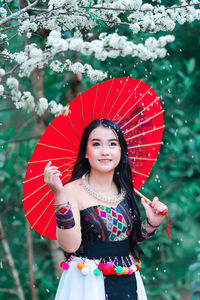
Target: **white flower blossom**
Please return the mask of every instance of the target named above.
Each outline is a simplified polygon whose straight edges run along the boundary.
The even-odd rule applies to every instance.
[[[87,74],[89,78],[93,81],[101,81],[107,77],[107,73],[102,73],[104,72],[96,70],[92,70],[87,73]]]
[[[64,64],[57,60],[53,61],[50,65],[50,68],[55,72],[60,73],[58,72],[63,72],[64,68]]]
[[[50,110],[51,113],[57,116],[61,114],[62,114],[62,113],[64,109],[62,105],[60,104],[58,104],[53,100],[49,102],[49,106]]]
[[[70,42],[69,46],[70,50],[80,51],[82,47],[83,40],[80,38],[74,38],[70,40]]]
[[[141,8],[142,11],[153,11],[154,7],[150,4],[146,3],[142,5]]]
[[[52,46],[53,48],[53,52],[54,50],[55,54],[58,52],[63,51],[67,51],[68,49],[68,42],[61,37],[61,32],[56,30],[53,30],[49,35],[47,41],[47,46]]]
[[[82,64],[78,62],[77,62],[73,64],[72,64],[70,68],[72,72],[76,74],[83,73],[84,72],[84,68]]]
[[[93,51],[91,44],[92,43],[86,42],[85,41],[82,45],[82,46],[81,50],[82,54],[86,55],[90,55],[94,52]]]
[[[38,24],[34,22],[30,22],[30,20],[26,20],[24,21],[23,21],[21,26],[19,27],[19,31],[22,32],[27,32],[31,30],[31,31],[36,32],[38,28]]]
[[[5,74],[5,70],[2,68],[0,68],[0,78],[4,76]]]
[[[4,86],[2,85],[0,85],[0,96],[2,96],[4,92]]]
[[[43,55],[43,51],[42,50],[37,48],[33,46],[33,47],[30,48],[30,57],[32,58],[36,58],[39,59],[37,58],[41,59]]]
[[[49,0],[48,3],[49,10],[53,9],[54,8],[58,8],[64,6],[77,7],[77,5],[76,0]]]
[[[128,27],[136,34],[140,31],[140,27],[138,23],[133,23],[135,24],[132,24]]]
[[[2,41],[6,41],[8,37],[7,34],[0,34],[0,40]]]
[[[167,52],[167,50],[163,48],[161,49],[162,48],[158,48],[157,47],[156,52],[157,57],[162,58],[164,58],[166,56]]]
[[[40,116],[47,110],[48,106],[48,102],[46,98],[43,97],[39,99],[37,104],[35,108],[36,111],[39,116]]]
[[[3,8],[1,6],[0,11],[0,18],[6,18],[7,14],[7,11]]]
[[[6,82],[7,86],[11,89],[18,89],[19,83],[17,79],[13,77],[9,77]]]

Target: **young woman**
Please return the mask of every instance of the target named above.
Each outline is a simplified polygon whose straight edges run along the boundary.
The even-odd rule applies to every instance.
[[[138,299],[145,300],[146,296],[142,281],[139,273],[140,265],[139,256],[143,253],[138,243],[152,236],[164,217],[159,213],[168,208],[155,197],[150,207],[142,198],[142,203],[146,213],[146,221],[141,223],[139,211],[133,189],[131,169],[129,164],[127,146],[122,130],[117,124],[107,119],[100,119],[89,123],[82,136],[77,160],[74,166],[71,178],[64,187],[59,177],[61,174],[57,167],[51,165],[51,161],[47,164],[44,173],[45,182],[51,189],[55,196],[55,210],[57,226],[57,238],[58,242],[65,252],[69,261],[63,265],[64,269],[56,295],[56,300],[134,300]]]

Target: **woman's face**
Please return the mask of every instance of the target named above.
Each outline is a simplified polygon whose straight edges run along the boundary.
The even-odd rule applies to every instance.
[[[116,168],[120,161],[121,157],[121,148],[116,133],[112,130],[108,128],[100,126],[96,128],[90,133],[87,145],[86,156],[87,157],[91,167],[92,170],[92,168],[100,172],[108,172],[112,171]]]

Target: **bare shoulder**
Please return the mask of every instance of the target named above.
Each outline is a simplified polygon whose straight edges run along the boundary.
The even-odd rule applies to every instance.
[[[72,182],[70,182],[64,185],[65,193],[67,197],[70,200],[68,201],[73,201],[73,203],[76,203],[78,207],[79,205],[79,201],[81,193],[81,179],[77,179]]]

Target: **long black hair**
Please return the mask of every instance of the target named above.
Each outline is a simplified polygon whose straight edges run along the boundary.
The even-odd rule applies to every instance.
[[[129,236],[130,244],[130,248],[131,252],[137,260],[143,252],[138,244],[138,240],[140,240],[142,236],[141,231],[141,221],[140,214],[133,188],[131,168],[129,163],[128,154],[127,144],[123,133],[120,127],[114,122],[108,119],[98,119],[91,122],[86,128],[83,133],[80,144],[78,156],[77,160],[74,166],[71,178],[68,182],[71,182],[82,177],[86,172],[90,172],[90,165],[87,158],[85,158],[87,147],[88,139],[91,132],[96,128],[102,126],[111,129],[117,135],[118,139],[121,149],[121,158],[119,163],[115,169],[113,179],[119,191],[124,188],[126,192],[126,198],[130,209],[132,213],[133,219],[134,224],[131,232]]]

